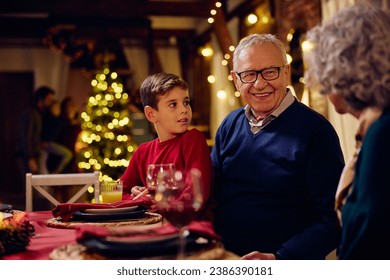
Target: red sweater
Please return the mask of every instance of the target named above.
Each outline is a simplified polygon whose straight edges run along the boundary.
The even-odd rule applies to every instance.
[[[174,163],[176,168],[186,174],[193,168],[198,168],[201,172],[203,183],[203,187],[204,201],[207,201],[210,195],[210,191],[212,175],[212,168],[209,148],[207,144],[205,136],[201,132],[196,129],[192,129],[169,140],[160,143],[158,139],[141,144],[134,153],[131,158],[129,165],[122,176],[124,188],[124,193],[130,193],[132,186],[146,186],[146,175],[148,165],[154,163]]]

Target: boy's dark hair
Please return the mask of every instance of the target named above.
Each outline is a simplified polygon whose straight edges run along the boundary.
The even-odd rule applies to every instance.
[[[48,95],[53,94],[54,96],[55,92],[54,89],[51,88],[46,86],[40,86],[34,93],[34,105],[37,105],[40,100],[44,100]]]
[[[157,105],[160,96],[164,96],[167,92],[174,88],[178,87],[184,90],[188,90],[188,83],[177,75],[169,73],[158,73],[149,76],[145,79],[141,86],[140,90],[140,94],[143,107],[148,106],[152,107],[153,109],[158,110]]]

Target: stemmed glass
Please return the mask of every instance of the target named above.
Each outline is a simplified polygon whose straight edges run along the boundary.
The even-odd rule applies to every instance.
[[[172,162],[167,164],[149,164],[148,167],[146,177],[146,183],[149,195],[150,194],[153,199],[158,185],[162,183],[167,183],[171,184],[174,182],[175,166]]]
[[[174,171],[174,180],[172,181],[171,174],[167,175],[167,180],[161,180],[157,186],[155,194],[155,199],[158,211],[162,214],[167,221],[179,229],[179,245],[177,259],[184,259],[186,243],[186,237],[188,236],[189,232],[187,227],[190,222],[196,218],[197,212],[202,207],[203,199],[201,188],[201,176],[200,171],[196,169],[192,169],[190,173],[190,177],[186,180],[180,171]]]

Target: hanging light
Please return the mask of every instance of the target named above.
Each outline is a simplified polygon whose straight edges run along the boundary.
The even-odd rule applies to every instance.
[[[258,19],[257,15],[253,13],[250,14],[246,17],[246,21],[248,25],[255,25],[253,24],[257,23]]]

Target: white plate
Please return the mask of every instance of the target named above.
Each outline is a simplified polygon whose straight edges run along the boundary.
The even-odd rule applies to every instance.
[[[116,213],[129,212],[134,210],[138,208],[140,206],[132,206],[130,207],[115,208],[99,209],[86,209],[82,211],[85,213]]]
[[[10,213],[1,212],[0,217],[1,215],[2,219],[6,219],[11,217],[14,216]]]

